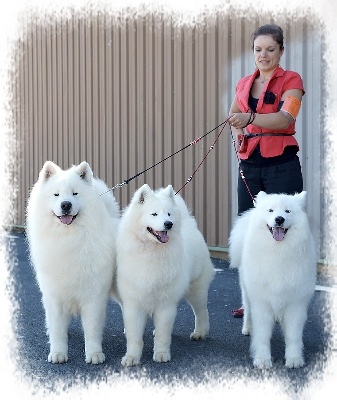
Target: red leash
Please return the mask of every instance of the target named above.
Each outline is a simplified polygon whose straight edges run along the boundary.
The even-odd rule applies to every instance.
[[[233,136],[232,130],[231,129],[229,124],[230,133],[234,149],[237,159],[238,163],[239,171],[241,177],[246,187],[249,194],[252,199],[254,204],[255,204],[255,200],[253,195],[252,194],[246,181],[246,179],[240,165],[241,165],[240,158],[239,158],[235,140]]]
[[[134,179],[160,164],[179,153],[184,150],[190,146],[194,145],[204,138],[205,137],[223,125],[225,126],[228,121],[228,118],[227,120],[223,122],[202,136],[197,138],[179,150],[168,156],[162,160],[149,167],[142,171],[137,173],[129,179],[125,180],[121,183],[115,185],[115,186],[100,194],[100,196],[112,191],[117,188],[120,188]],[[218,139],[224,128],[223,126],[223,128],[207,154],[199,165],[198,169],[214,146],[214,145]],[[190,181],[191,181],[196,171],[195,171],[183,187]]]
[[[211,147],[210,147],[208,151],[193,173],[188,179],[185,183],[175,194],[177,194],[192,180],[194,176],[201,166],[206,159],[207,157],[214,148],[215,145],[219,139],[228,121],[228,118],[225,122],[223,127],[217,136]],[[200,139],[199,137],[195,142],[199,141]]]
[[[222,129],[217,136],[215,140],[193,173],[188,179],[185,183],[176,193],[177,194],[192,180],[194,176],[206,159],[210,153],[214,148],[220,137],[225,127],[228,122],[229,117],[222,123],[213,129],[202,136],[194,140],[184,147],[167,157],[148,168],[138,173],[132,177],[128,179],[123,182],[116,185],[112,188],[105,192],[99,195],[102,195],[117,188],[119,188],[123,186],[140,175],[155,167],[161,163],[172,157],[178,153],[184,150],[188,147],[197,143],[206,136],[218,128],[223,125]],[[237,159],[239,167],[239,172],[242,179],[247,189],[247,190],[253,201],[255,203],[254,197],[251,193],[242,170],[240,167],[240,159],[237,152],[235,140],[231,129],[229,124],[231,137]]]

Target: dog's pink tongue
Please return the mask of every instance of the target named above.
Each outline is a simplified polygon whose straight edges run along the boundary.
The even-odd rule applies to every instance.
[[[284,239],[285,235],[285,230],[282,228],[278,227],[274,227],[272,230],[273,238],[277,241],[282,241]]]
[[[167,243],[169,239],[168,234],[167,236],[167,231],[161,231],[159,232],[158,233],[158,234],[160,237],[161,242],[163,243]]]
[[[60,217],[60,221],[64,224],[68,225],[69,223],[70,225],[73,219],[73,216],[69,215],[63,215]]]

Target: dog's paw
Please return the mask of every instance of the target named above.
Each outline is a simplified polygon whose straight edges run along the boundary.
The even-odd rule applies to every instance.
[[[207,333],[205,332],[202,333],[200,332],[195,331],[190,334],[190,338],[191,340],[195,340],[196,341],[205,339],[207,337]]]
[[[53,352],[48,355],[48,362],[55,363],[53,364],[62,363],[66,363],[68,360],[68,355],[64,353],[60,352]]]
[[[131,356],[127,354],[122,358],[121,364],[123,365],[121,366],[128,367],[135,366],[140,364],[140,357]]]
[[[242,330],[242,334],[246,336],[249,336],[250,334],[250,329],[247,327],[243,327]]]
[[[258,357],[254,359],[253,364],[256,367],[260,369],[268,369],[272,367],[272,362],[270,358],[260,358]]]
[[[105,357],[104,353],[100,352],[97,352],[86,356],[86,360],[85,358],[86,363],[91,364],[100,364],[105,362]]]
[[[161,352],[155,352],[153,356],[153,359],[154,361],[162,363],[163,362],[167,362],[171,360],[171,355],[169,351],[163,351]]]
[[[305,364],[303,357],[289,357],[285,359],[287,360],[286,361],[285,366],[288,368],[294,368],[303,367]]]

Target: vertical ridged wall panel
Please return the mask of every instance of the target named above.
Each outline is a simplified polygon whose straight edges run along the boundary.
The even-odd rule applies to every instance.
[[[17,219],[13,224],[24,224],[24,210],[30,187],[36,180],[44,162],[50,158],[64,169],[87,159],[95,174],[106,181],[110,187],[122,182],[165,158],[214,128],[226,119],[238,79],[254,71],[254,63],[251,47],[251,34],[258,25],[274,20],[252,15],[250,19],[240,18],[234,14],[221,12],[202,16],[193,24],[178,24],[173,16],[146,12],[135,16],[109,12],[84,15],[76,14],[60,17],[28,15],[22,21],[22,36],[17,47],[17,70],[15,86],[16,112],[16,129],[20,145],[21,168],[17,173],[19,193],[17,200]],[[320,162],[322,133],[320,96],[323,90],[321,77],[322,41],[309,18],[299,19],[294,23],[281,16],[277,22],[284,28],[286,50],[281,62],[282,67],[298,71],[302,76],[307,90],[299,117],[297,137],[301,147],[300,155],[304,173],[305,187],[308,192],[308,210],[316,238],[321,246],[322,203]],[[181,193],[196,216],[200,228],[210,246],[227,247],[228,234],[236,213],[236,195],[237,163],[227,126],[216,145],[193,179]],[[122,208],[129,202],[134,191],[145,182],[154,188],[172,184],[176,191],[186,182],[207,152],[221,129],[219,128],[204,139],[148,171],[121,188],[115,190],[115,195]]]

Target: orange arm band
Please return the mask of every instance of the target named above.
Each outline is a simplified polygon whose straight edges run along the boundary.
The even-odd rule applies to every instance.
[[[287,96],[280,110],[290,114],[295,120],[300,110],[301,105],[301,101],[296,98],[292,96]]]

